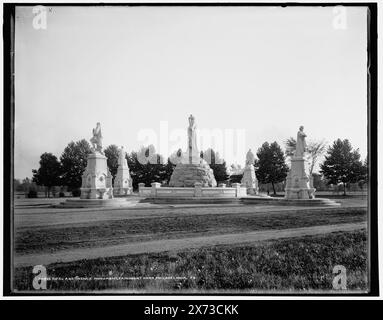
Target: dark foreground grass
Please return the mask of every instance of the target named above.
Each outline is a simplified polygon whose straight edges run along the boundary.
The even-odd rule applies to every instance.
[[[347,289],[351,291],[364,291],[368,290],[367,279],[367,244],[365,231],[356,231],[316,236],[262,242],[252,245],[219,246],[176,252],[168,252],[157,254],[144,254],[121,257],[77,261],[72,263],[52,264],[47,267],[47,276],[58,279],[47,282],[47,290],[81,291],[86,290],[122,290],[126,292],[164,293],[179,292],[195,293],[210,291],[240,292],[273,291],[296,291],[300,292],[332,290],[333,268],[337,265],[343,265],[347,271]],[[34,275],[31,267],[15,269],[15,289],[20,290],[33,290],[32,283]],[[136,278],[125,280],[119,278]],[[102,280],[94,278],[111,278]]]
[[[366,208],[324,208],[319,211],[310,209],[291,212],[253,214],[252,212],[243,213],[204,215],[180,215],[169,217],[158,217],[94,222],[82,224],[78,226],[71,226],[36,228],[17,230],[15,240],[15,250],[17,254],[22,254],[44,252],[54,252],[60,250],[84,247],[99,247],[130,242],[180,238],[252,231],[273,230],[334,224],[366,221],[367,213]]]

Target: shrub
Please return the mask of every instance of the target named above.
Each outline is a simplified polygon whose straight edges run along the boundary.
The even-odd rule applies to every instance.
[[[79,189],[76,189],[72,190],[72,196],[75,197],[79,197],[81,194],[81,190]]]
[[[61,191],[60,193],[59,191],[59,197],[65,197],[65,193]]]
[[[240,174],[236,175],[231,175],[229,179],[229,183],[230,185],[234,183],[241,183],[241,182],[243,175],[244,174]]]
[[[37,198],[37,191],[35,190],[29,190],[28,195],[27,193],[27,198]]]

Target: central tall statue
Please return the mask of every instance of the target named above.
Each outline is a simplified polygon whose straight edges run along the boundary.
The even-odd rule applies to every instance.
[[[181,150],[177,153],[181,159],[177,164],[172,174],[169,184],[170,187],[194,187],[196,183],[204,187],[214,187],[218,184],[215,179],[213,171],[207,162],[201,158],[197,146],[197,134],[196,130],[195,119],[193,115],[190,115],[188,119],[189,123],[187,130],[188,139],[186,152],[184,154]]]
[[[197,162],[192,160],[195,159],[199,161],[199,154],[197,146],[197,141],[196,130],[195,119],[193,115],[190,115],[188,119],[189,120],[188,135],[188,157],[189,161],[188,163],[190,164],[195,162]]]
[[[303,157],[304,153],[305,152],[307,151],[306,136],[306,135],[303,131],[304,127],[302,126],[301,125],[297,134],[296,149],[295,153],[295,157]]]

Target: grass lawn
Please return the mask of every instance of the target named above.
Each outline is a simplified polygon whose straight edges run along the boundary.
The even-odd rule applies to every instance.
[[[314,211],[309,208],[305,210],[286,212],[271,213],[234,212],[229,214],[199,215],[179,215],[163,217],[152,217],[133,219],[103,221],[84,223],[77,226],[54,226],[39,228],[24,228],[16,229],[15,240],[15,249],[17,254],[22,254],[44,252],[54,252],[59,250],[83,247],[93,247],[119,244],[128,242],[145,241],[164,239],[173,239],[186,237],[255,231],[304,227],[343,223],[349,223],[366,221],[367,209],[361,208],[324,208],[319,211]]]
[[[144,254],[121,257],[77,261],[70,263],[55,263],[47,266],[47,276],[60,279],[47,282],[47,290],[81,291],[86,290],[122,290],[126,292],[159,293],[199,293],[209,291],[223,291],[247,293],[263,291],[296,291],[306,293],[312,290],[320,292],[332,290],[333,270],[334,265],[343,265],[347,272],[347,290],[352,291],[366,291],[368,287],[367,278],[367,240],[365,231],[335,233],[319,236],[260,242],[253,245],[240,245],[209,247],[178,252],[167,252],[156,254]],[[19,290],[34,290],[32,286],[32,267],[15,269],[15,288]],[[136,278],[128,280],[115,279],[119,277]],[[109,277],[105,280],[95,279]]]

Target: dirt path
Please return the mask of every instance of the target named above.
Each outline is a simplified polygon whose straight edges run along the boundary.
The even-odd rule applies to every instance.
[[[133,254],[150,253],[166,251],[181,250],[206,246],[247,243],[284,238],[299,237],[309,235],[317,235],[340,231],[351,231],[366,228],[366,221],[359,223],[354,223],[295,228],[279,230],[262,231],[248,232],[236,234],[228,234],[175,239],[170,239],[153,241],[129,243],[120,245],[108,246],[96,248],[85,248],[59,251],[51,254],[31,254],[14,257],[14,263],[15,267],[40,265],[38,264],[46,265],[57,262],[67,262],[85,259],[94,259],[104,257],[123,256]]]
[[[78,226],[82,224],[94,223],[106,221],[132,219],[148,218],[171,217],[179,215],[184,216],[190,215],[239,214],[247,213],[256,214],[265,214],[263,213],[273,214],[290,213],[299,211],[303,212],[308,210],[321,212],[322,210],[335,212],[346,211],[351,209],[365,208],[362,206],[336,207],[333,208],[329,207],[308,207],[252,205],[234,205],[226,204],[223,206],[211,205],[195,206],[165,206],[161,207],[157,206],[151,206],[139,208],[135,207],[129,208],[63,209],[45,208],[37,208],[19,209],[15,210],[14,223],[16,229],[42,228],[49,227],[56,227],[60,228],[64,226]]]

